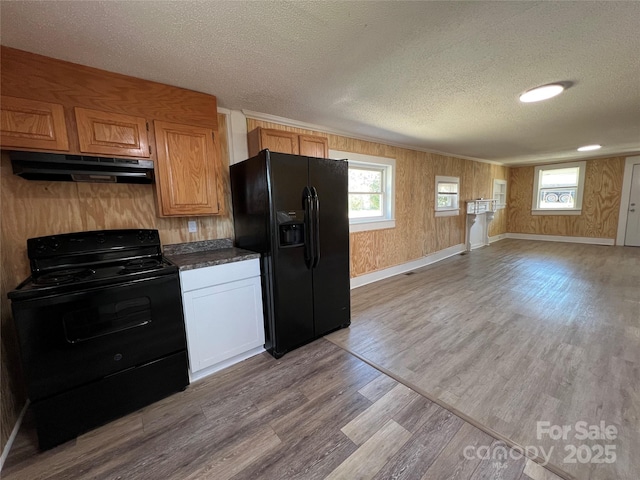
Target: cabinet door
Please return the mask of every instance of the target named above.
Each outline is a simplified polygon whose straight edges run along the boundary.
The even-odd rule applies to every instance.
[[[292,154],[299,154],[298,136],[296,133],[271,129],[260,129],[260,150],[267,149],[276,152]]]
[[[13,97],[3,96],[0,101],[1,119],[1,148],[12,147],[41,149],[45,150],[68,151],[69,145],[63,107],[62,105]]]
[[[157,150],[157,182],[159,201],[163,216],[213,215],[219,212],[217,196],[216,167],[217,156],[211,129],[154,121]]]
[[[299,155],[322,158],[328,158],[328,139],[324,137],[307,135],[299,135]]]
[[[184,298],[185,318],[191,372],[195,372],[211,366],[264,344],[264,326],[263,322],[260,277],[248,278],[185,293]]]
[[[76,107],[75,112],[79,137],[80,151],[84,153],[101,154],[117,156],[149,157],[150,153],[147,132],[147,124],[144,118],[127,115],[99,111]]]

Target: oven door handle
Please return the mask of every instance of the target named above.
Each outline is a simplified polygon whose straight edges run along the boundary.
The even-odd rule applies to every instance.
[[[68,343],[74,344],[132,329],[142,327],[152,322],[150,300],[146,297],[125,300],[112,304],[103,305],[95,310],[89,309],[67,312],[62,319],[65,337]]]
[[[65,334],[65,338],[68,343],[72,344],[76,344],[80,343],[112,334],[135,328],[141,327],[149,324],[152,322],[149,320],[144,320],[133,324],[122,325],[115,327],[105,329],[96,334],[82,337],[73,338],[69,338],[69,334],[66,323],[63,322]]]

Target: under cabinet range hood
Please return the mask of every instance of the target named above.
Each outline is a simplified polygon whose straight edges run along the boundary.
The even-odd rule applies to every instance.
[[[150,160],[131,159],[63,154],[17,151],[10,151],[9,155],[12,163],[13,173],[26,179],[31,180],[64,181],[114,183],[128,183],[149,184],[154,182],[154,163]]]

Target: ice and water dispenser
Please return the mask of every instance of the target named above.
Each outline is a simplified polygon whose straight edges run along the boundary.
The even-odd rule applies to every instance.
[[[305,234],[304,213],[303,209],[298,211],[278,211],[277,216],[279,240],[279,244],[280,248],[303,246],[305,242]]]

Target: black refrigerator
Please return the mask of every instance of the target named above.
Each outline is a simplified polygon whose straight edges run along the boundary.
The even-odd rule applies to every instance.
[[[278,359],[287,352],[337,329],[350,325],[349,229],[348,214],[348,165],[346,160],[335,160],[277,153],[263,150],[256,156],[231,166],[230,170],[236,246],[261,253],[261,270],[265,326],[265,349]]]

